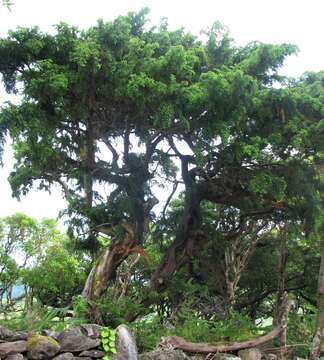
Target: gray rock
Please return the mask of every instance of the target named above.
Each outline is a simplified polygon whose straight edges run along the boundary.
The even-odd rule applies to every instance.
[[[9,355],[15,354],[19,353],[24,352],[27,350],[27,342],[23,340],[19,341],[9,342],[1,343],[0,346],[0,357],[6,357]]]
[[[113,356],[113,360],[138,360],[138,353],[135,339],[132,333],[129,328],[125,325],[119,325],[116,330],[116,334],[117,340],[116,346],[117,354]]]
[[[28,335],[26,332],[19,332],[21,331],[15,332],[10,330],[2,326],[0,326],[0,340],[11,341],[26,340]]]
[[[74,355],[72,353],[68,352],[69,353],[63,353],[58,355],[53,358],[53,360],[67,360],[74,359]]]
[[[97,350],[86,350],[88,351],[84,351],[79,354],[79,357],[87,357],[96,358],[100,358],[104,357],[105,353],[103,351]]]
[[[139,355],[139,360],[188,360],[190,359],[183,351],[179,350],[154,350],[154,351],[147,353],[146,353]]]
[[[260,350],[256,348],[250,348],[252,349],[248,349],[240,350],[238,353],[239,357],[243,360],[261,360],[262,354]]]
[[[48,336],[39,335],[31,335],[27,340],[27,355],[29,359],[38,360],[52,359],[60,350],[60,346],[58,342],[54,339]]]
[[[7,356],[5,360],[23,360],[24,358],[24,356],[22,354],[18,353],[16,354],[14,354]]]
[[[59,341],[62,337],[73,336],[85,336],[83,332],[82,331],[80,326],[74,326],[62,332],[58,335],[58,337]]]
[[[101,337],[101,328],[99,325],[95,324],[83,324],[85,325],[81,325],[81,330],[84,330],[85,332],[84,334],[89,337],[93,339],[97,339]]]
[[[61,351],[70,352],[80,352],[85,350],[89,350],[95,348],[100,345],[100,339],[93,339],[85,336],[81,328],[82,327],[74,327],[62,332],[58,337],[59,342],[61,347]]]

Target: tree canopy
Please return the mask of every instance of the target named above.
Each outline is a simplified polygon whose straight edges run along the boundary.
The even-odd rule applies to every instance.
[[[102,234],[109,238],[107,249],[101,254],[88,278],[83,294],[90,299],[103,295],[121,263],[131,254],[139,253],[146,257],[145,246],[153,242],[161,244],[163,255],[151,273],[150,286],[157,291],[163,291],[176,273],[188,266],[189,276],[194,277],[194,268],[203,265],[203,249],[213,249],[224,263],[228,302],[233,303],[233,291],[257,246],[276,236],[283,225],[298,225],[300,237],[306,236],[314,229],[315,219],[320,210],[321,180],[316,169],[322,164],[324,121],[324,72],[306,73],[298,79],[289,79],[279,75],[278,71],[287,57],[298,52],[296,46],[288,44],[277,45],[254,42],[242,47],[236,45],[225,28],[217,22],[199,38],[182,30],[170,31],[166,21],[150,29],[147,24],[147,9],[108,22],[100,21],[93,27],[83,31],[63,23],[56,26],[54,34],[43,33],[39,28],[19,28],[0,41],[0,70],[6,90],[23,96],[19,105],[8,103],[1,108],[0,121],[2,145],[7,134],[12,138],[15,156],[15,167],[9,179],[15,196],[25,195],[32,187],[48,190],[54,182],[60,185],[68,203],[65,213],[70,221],[70,235],[95,257],[100,246],[97,235]]]

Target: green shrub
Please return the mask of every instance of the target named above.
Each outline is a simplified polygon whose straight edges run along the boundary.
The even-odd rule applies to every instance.
[[[139,352],[141,353],[146,352],[153,350],[160,341],[162,336],[166,336],[168,332],[167,330],[161,323],[158,316],[150,316],[144,320],[131,324],[130,326],[134,333]]]
[[[288,329],[287,336],[288,344],[295,346],[295,355],[303,358],[307,358],[310,348],[312,341],[316,320],[316,313],[311,314],[300,314],[292,313],[289,317]]]

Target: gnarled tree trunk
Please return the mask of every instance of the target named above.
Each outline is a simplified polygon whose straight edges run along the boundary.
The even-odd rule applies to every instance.
[[[94,300],[99,298],[103,295],[107,288],[109,284],[115,277],[116,271],[118,267],[121,263],[127,257],[130,252],[131,244],[123,248],[119,245],[112,244],[108,249],[107,248],[104,252],[100,257],[88,276],[87,280],[83,289],[82,294],[83,297],[88,300]]]
[[[123,260],[127,258],[129,254],[133,252],[136,244],[134,233],[129,225],[127,228],[125,223],[124,227],[127,232],[125,237],[121,240],[112,243],[102,254],[88,276],[86,283],[82,292],[83,297],[88,300],[94,300],[100,298],[106,290],[109,284],[115,277],[117,268]]]
[[[151,281],[151,286],[157,290],[163,289],[176,271],[188,262],[193,256],[194,250],[204,237],[200,230],[201,224],[200,203],[202,199],[199,186],[194,181],[194,176],[191,175],[188,170],[188,161],[184,156],[182,159],[182,176],[185,183],[186,189],[185,204],[184,211],[181,222],[177,231],[175,239],[168,249],[160,265],[153,274]]]

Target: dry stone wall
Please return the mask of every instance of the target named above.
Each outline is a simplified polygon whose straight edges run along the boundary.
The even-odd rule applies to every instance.
[[[40,333],[15,332],[0,326],[0,358],[6,360],[21,360],[25,359],[38,360],[56,359],[57,360],[85,360],[98,359],[103,358],[105,354],[100,348],[101,339],[100,338],[100,326],[93,324],[84,324],[86,325],[76,326],[62,332],[48,331],[44,331]],[[138,360],[138,354],[136,344],[133,336],[128,327],[124,325],[120,325],[117,329],[117,338],[116,345],[118,354],[114,356],[114,360]]]

